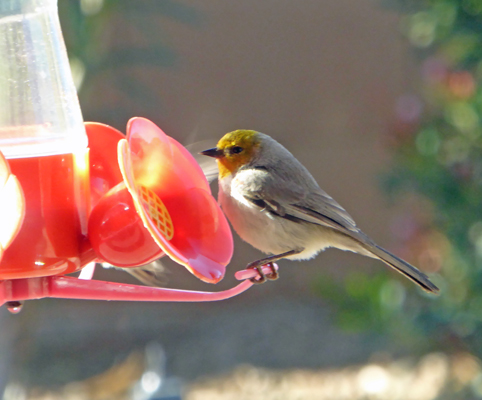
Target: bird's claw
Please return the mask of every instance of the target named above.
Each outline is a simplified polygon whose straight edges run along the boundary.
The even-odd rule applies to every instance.
[[[259,276],[257,277],[251,278],[250,281],[254,284],[260,284],[264,283],[268,280],[277,280],[279,277],[279,273],[277,269],[274,264],[275,263],[270,262],[269,263],[262,265],[248,265],[247,268],[251,268],[256,270],[257,271]],[[263,272],[263,267],[264,265],[268,266],[271,270],[271,272],[267,274]]]

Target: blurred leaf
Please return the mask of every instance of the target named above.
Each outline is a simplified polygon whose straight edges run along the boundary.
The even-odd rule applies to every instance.
[[[202,20],[201,15],[196,9],[191,6],[185,5],[179,2],[171,0],[139,0],[134,2],[130,0],[123,0],[121,6],[123,10],[131,15],[136,13],[141,14],[159,14],[186,24],[199,26]]]
[[[481,39],[478,34],[467,32],[461,32],[455,34],[448,38],[448,40],[440,46],[440,54],[451,64],[463,63],[471,59],[474,52],[480,47]]]

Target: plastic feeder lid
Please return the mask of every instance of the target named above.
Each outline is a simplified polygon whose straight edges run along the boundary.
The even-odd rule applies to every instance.
[[[200,167],[189,152],[176,141],[168,136],[152,122],[143,118],[132,118],[127,124],[127,138],[119,142],[118,148],[119,164],[126,185],[134,200],[134,204],[146,227],[156,242],[168,256],[185,267],[201,280],[212,283],[220,281],[224,275],[226,266],[231,259],[233,252],[233,239],[228,223],[218,204],[212,196],[209,185]]]

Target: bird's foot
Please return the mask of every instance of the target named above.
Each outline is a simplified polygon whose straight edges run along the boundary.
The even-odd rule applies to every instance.
[[[277,280],[279,277],[279,273],[276,267],[273,262],[269,262],[265,264],[259,265],[259,262],[255,261],[255,262],[248,264],[247,269],[255,269],[258,273],[258,277],[251,278],[250,281],[255,284],[260,284],[264,283],[268,280]],[[268,266],[271,270],[271,272],[267,274],[262,270],[264,265]]]
[[[267,279],[272,280],[276,280],[279,278],[279,274],[278,270],[273,262],[270,262],[265,265],[267,266],[271,269],[271,273],[269,273],[266,277]]]

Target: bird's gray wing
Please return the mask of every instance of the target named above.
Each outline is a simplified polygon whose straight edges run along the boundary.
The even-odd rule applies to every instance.
[[[329,227],[341,231],[359,232],[353,219],[336,201],[318,187],[314,180],[301,178],[299,181],[287,180],[274,169],[268,170],[262,167],[258,167],[238,173],[236,185],[244,198],[262,211],[269,212],[280,217],[300,222],[306,222]]]
[[[145,285],[157,287],[163,287],[167,286],[168,280],[167,278],[168,272],[162,263],[158,260],[150,263],[139,267],[131,268],[123,268],[123,270],[129,273]]]

